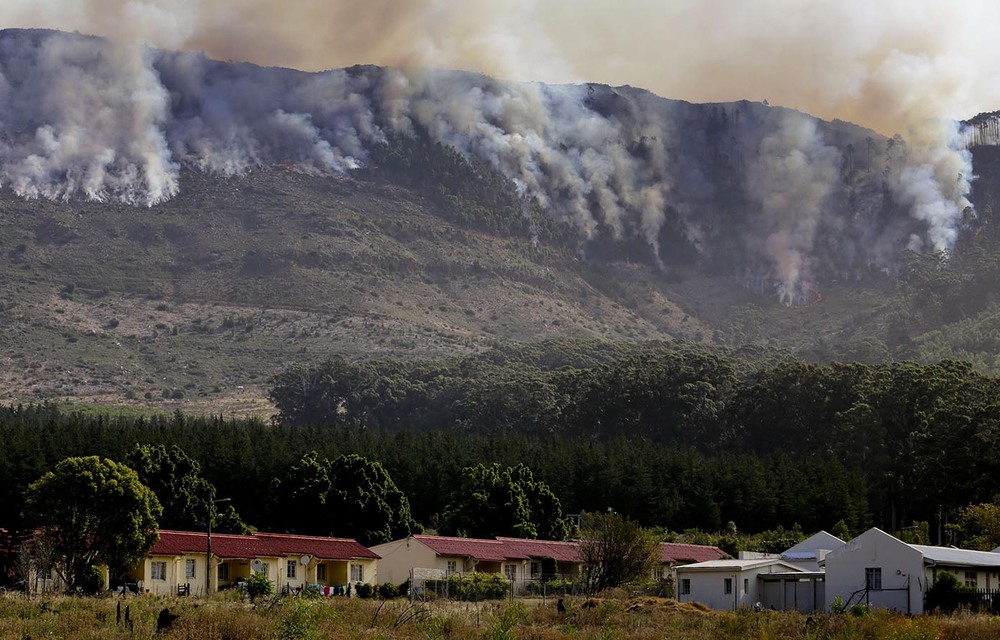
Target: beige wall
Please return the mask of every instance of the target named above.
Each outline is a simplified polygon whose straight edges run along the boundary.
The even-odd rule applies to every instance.
[[[406,538],[371,547],[372,551],[382,557],[377,564],[377,579],[379,583],[390,583],[398,585],[409,579],[411,568],[439,568],[439,562],[436,554],[424,544],[412,538]]]
[[[977,589],[996,589],[1000,588],[1000,580],[996,571],[971,567],[967,568],[963,567],[959,568],[943,566],[939,565],[935,567],[929,566],[925,568],[925,583],[928,587],[934,583],[937,578],[941,573],[946,572],[952,573],[958,581],[959,585],[966,586]],[[967,580],[967,573],[975,573],[975,586],[966,584]]]
[[[266,564],[266,575],[278,592],[285,587],[299,589],[306,584],[345,585],[349,582],[351,564],[361,564],[365,583],[376,584],[378,567],[376,559],[369,559],[328,561],[311,558],[307,566],[300,563],[302,553],[279,557],[262,557],[256,558]],[[192,595],[201,596],[205,591],[205,573],[206,559],[203,553],[178,556],[159,555],[146,557],[138,567],[127,574],[128,581],[141,581],[143,590],[148,593],[161,596],[176,595],[179,585],[190,584]],[[213,556],[211,566],[211,580],[210,593],[232,586],[237,582],[249,578],[252,572],[250,559],[220,559]],[[165,580],[152,580],[152,562],[165,562]],[[228,579],[218,581],[218,567],[221,563],[228,566]],[[186,578],[186,560],[194,560],[194,578]],[[321,564],[326,566],[326,581],[317,580],[317,567]],[[288,578],[288,561],[295,563],[295,577]]]

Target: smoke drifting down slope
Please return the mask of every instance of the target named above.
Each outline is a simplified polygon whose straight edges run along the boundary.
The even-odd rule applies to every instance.
[[[465,73],[358,68],[313,74],[215,62],[197,54],[164,52],[95,38],[40,31],[6,31],[0,38],[0,116],[5,134],[0,149],[0,183],[26,198],[113,200],[150,207],[177,195],[183,163],[223,176],[240,176],[260,166],[283,163],[314,174],[344,174],[369,164],[372,150],[400,135],[447,145],[490,166],[513,182],[522,196],[573,225],[585,244],[600,237],[643,239],[658,263],[671,258],[660,254],[667,226],[708,259],[735,250],[751,277],[774,284],[786,305],[805,299],[809,278],[887,265],[894,251],[907,246],[947,250],[954,241],[967,201],[971,169],[958,130],[905,145],[856,128],[827,126],[797,112],[748,103],[702,107],[667,101],[642,91],[594,86],[509,83]],[[900,222],[893,207],[907,206],[913,219]]]

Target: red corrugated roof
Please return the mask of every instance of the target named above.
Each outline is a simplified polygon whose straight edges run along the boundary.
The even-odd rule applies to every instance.
[[[711,546],[675,543],[661,543],[661,554],[662,562],[673,564],[693,563],[728,558],[728,554],[717,547]]]
[[[499,537],[494,540],[423,535],[414,535],[413,538],[419,540],[440,556],[450,556],[468,557],[483,561],[493,561],[537,559],[549,557],[561,562],[581,562],[580,545],[579,541],[554,541]],[[700,545],[673,543],[661,543],[661,562],[672,564],[692,563],[727,558],[727,554],[717,547]]]
[[[572,541],[568,542],[498,537],[497,540],[503,543],[509,558],[524,559],[531,559],[552,558],[561,562],[580,562],[580,546],[578,542]]]
[[[343,560],[367,558],[376,559],[380,557],[353,539],[256,532],[252,535],[212,534],[212,553],[221,558],[251,558],[306,554],[326,560]],[[150,550],[150,554],[161,555],[182,555],[188,553],[204,553],[206,549],[206,533],[159,530],[159,539]]]
[[[493,540],[423,535],[414,535],[413,538],[423,543],[438,555],[445,556],[455,556],[485,561],[499,562],[508,559],[503,544],[497,540]]]

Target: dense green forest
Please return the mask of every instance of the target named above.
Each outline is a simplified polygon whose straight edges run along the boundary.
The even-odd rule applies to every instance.
[[[998,382],[963,363],[820,366],[787,361],[783,354],[763,351],[723,352],[659,343],[636,345],[560,342],[503,349],[463,359],[421,363],[332,361],[314,368],[294,368],[275,378],[271,395],[280,412],[272,421],[183,415],[140,417],[71,412],[48,405],[0,408],[0,483],[3,505],[0,526],[17,527],[24,487],[68,455],[99,455],[124,461],[137,443],[176,445],[200,464],[203,477],[231,500],[245,522],[264,530],[290,529],[279,487],[291,468],[311,451],[328,460],[354,453],[381,464],[410,503],[413,520],[436,528],[466,468],[481,464],[526,465],[561,501],[564,513],[612,509],[644,523],[677,531],[692,528],[716,532],[732,522],[743,532],[798,525],[807,531],[832,527],[841,520],[854,532],[874,524],[892,530],[915,521],[937,522],[938,513],[952,519],[963,505],[992,501],[995,494]]]

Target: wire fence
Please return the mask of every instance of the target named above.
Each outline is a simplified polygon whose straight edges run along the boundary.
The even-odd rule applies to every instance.
[[[411,599],[420,601],[437,600],[480,601],[489,600],[512,599],[516,597],[561,597],[584,594],[585,586],[582,581],[555,576],[544,578],[540,576],[513,579],[503,574],[478,572],[462,573],[426,568],[413,568],[410,575],[411,584],[410,591]]]

